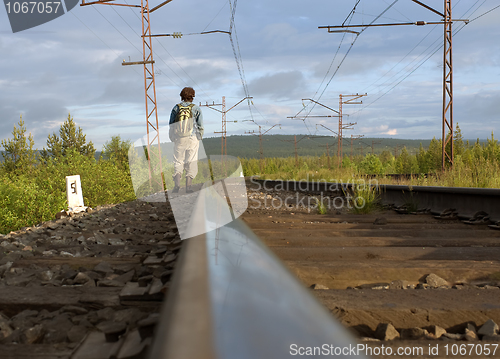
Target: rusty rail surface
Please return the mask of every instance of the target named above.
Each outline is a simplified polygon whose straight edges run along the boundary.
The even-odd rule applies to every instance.
[[[380,198],[383,204],[393,204],[398,206],[405,205],[411,205],[419,209],[427,209],[436,213],[440,213],[447,209],[453,209],[457,212],[459,217],[470,218],[476,213],[480,211],[486,212],[492,222],[496,222],[500,221],[500,189],[480,188],[450,187],[420,186],[392,185],[378,185]],[[347,190],[352,188],[353,183],[345,183],[293,181],[265,180],[260,180],[252,178],[251,181],[258,184],[265,190],[277,189],[315,194],[321,193],[325,195],[341,194]]]
[[[358,345],[352,335],[341,325],[332,316],[242,221],[237,219],[213,231],[220,218],[219,210],[226,202],[219,196],[199,196],[195,209],[196,215],[190,224],[191,228],[203,226],[208,233],[185,240],[168,297],[164,305],[161,318],[149,358],[172,358],[176,359],[207,358],[288,358],[303,348],[327,346],[341,348],[345,357]]]

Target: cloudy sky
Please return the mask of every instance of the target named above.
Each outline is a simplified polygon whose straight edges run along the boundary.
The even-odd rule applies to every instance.
[[[196,89],[196,102],[220,103],[223,95],[229,108],[249,93],[254,103],[243,102],[228,113],[228,129],[228,134],[241,134],[258,129],[257,123],[265,131],[276,125],[268,134],[329,134],[319,123],[335,130],[336,118],[309,117],[306,121],[287,119],[297,114],[314,116],[331,115],[331,111],[301,99],[310,98],[337,110],[339,94],[367,93],[361,105],[344,105],[345,121],[358,122],[353,131],[344,131],[346,136],[362,134],[368,137],[385,137],[421,139],[441,136],[443,25],[382,27],[368,28],[359,35],[329,33],[317,26],[342,24],[346,18],[353,24],[368,24],[390,6],[395,0],[360,0],[352,17],[347,18],[357,0],[272,1],[254,0],[214,0],[210,1],[175,0],[151,14],[152,32],[156,34],[179,32],[185,34],[182,38],[162,37],[153,40],[159,122],[167,125],[172,106],[179,101],[178,93],[186,85]],[[8,138],[21,113],[39,149],[45,146],[48,134],[57,131],[69,112],[98,149],[113,135],[119,134],[125,139],[136,140],[146,133],[143,76],[141,66],[121,66],[123,60],[139,61],[142,57],[140,16],[137,9],[102,5],[75,8],[57,19],[29,30],[12,34],[5,9],[0,11],[0,138]],[[477,18],[500,4],[498,0],[454,0],[453,19],[476,19],[464,27],[462,22],[455,22],[453,43],[455,112],[454,116],[466,138],[487,138],[493,130],[500,137],[500,12],[500,8]],[[408,0],[399,0],[375,22],[382,23],[425,21],[441,21],[440,16]],[[221,126],[220,113],[204,107],[206,134],[211,137]],[[200,35],[202,31],[230,29],[231,7],[236,5],[233,40],[240,62],[236,61],[228,34],[220,33]],[[443,0],[423,0],[427,4],[442,12]],[[245,92],[237,65],[243,70]],[[151,0],[151,8],[162,1]]]

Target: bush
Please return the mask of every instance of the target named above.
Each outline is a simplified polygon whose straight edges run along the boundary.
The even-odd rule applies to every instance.
[[[82,183],[82,189],[85,205],[91,207],[112,203],[118,203],[135,199],[134,193],[129,173],[118,167],[111,161],[97,161],[92,158],[73,151],[69,156],[56,159],[49,159],[46,164],[37,166],[31,174],[20,174],[15,176],[3,175],[0,180],[0,232],[5,233],[27,226],[31,226],[47,220],[52,220],[57,212],[67,208],[66,189],[65,177],[71,175],[80,175]]]
[[[38,184],[29,177],[25,175],[20,175],[14,180],[4,176],[0,181],[0,233],[6,233],[27,226],[31,226],[47,220],[52,219],[55,213],[63,208],[66,201],[65,196],[59,196],[48,190],[40,188]]]

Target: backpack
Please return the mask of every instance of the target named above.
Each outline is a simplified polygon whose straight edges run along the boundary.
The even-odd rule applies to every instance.
[[[193,118],[192,109],[195,105],[191,103],[190,105],[184,106],[180,104],[177,105],[179,109],[175,119],[174,126],[175,130],[174,131],[177,136],[182,137],[186,137],[191,135],[193,130]]]

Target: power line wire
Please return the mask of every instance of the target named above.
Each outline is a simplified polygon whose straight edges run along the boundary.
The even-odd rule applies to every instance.
[[[351,43],[348,49],[330,79],[327,83],[325,87],[316,101],[319,101],[323,95],[333,79],[338,72],[360,35],[369,27],[365,26],[359,33],[357,33],[354,39]],[[369,25],[371,25],[386,13],[390,8],[396,4],[400,0],[395,0],[384,10],[374,19],[372,21]],[[310,110],[305,117],[306,119],[311,113],[315,106],[313,105]],[[351,14],[354,14],[355,9],[352,10]],[[308,127],[306,126],[309,132],[310,132]],[[355,6],[360,2],[358,1]],[[303,122],[305,123],[305,119]]]
[[[362,111],[376,102],[387,94],[400,84],[411,75],[425,63],[435,54],[442,48],[442,45],[438,45],[438,46],[434,48],[430,54],[426,58],[410,71],[388,90],[381,95],[373,101],[352,114],[353,115],[358,113]],[[462,22],[461,27],[455,30],[453,35],[457,35],[467,24]],[[469,21],[469,23],[494,10],[500,6],[500,5],[496,7]],[[480,0],[477,0],[475,4],[470,7],[465,13],[464,16],[475,7]],[[440,40],[438,39],[432,43],[419,57],[429,49],[435,43]],[[471,15],[475,13],[485,2],[487,0],[484,0],[483,3],[472,12]]]

